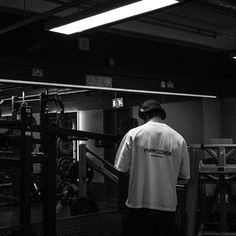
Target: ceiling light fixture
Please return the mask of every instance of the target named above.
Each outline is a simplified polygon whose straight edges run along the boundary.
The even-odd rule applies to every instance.
[[[232,59],[236,59],[236,51],[233,51],[229,53],[229,55]]]
[[[0,83],[10,83],[21,84],[32,85],[48,87],[68,88],[73,89],[84,89],[98,91],[115,92],[119,92],[136,93],[143,94],[162,95],[181,96],[189,97],[208,98],[217,98],[217,96],[213,95],[196,94],[186,93],[170,92],[158,91],[144,90],[130,89],[120,88],[100,87],[81,85],[70,84],[52,83],[45,82],[31,81],[27,81],[8,79],[0,79]]]
[[[68,35],[75,33],[84,31],[93,28],[111,23],[117,22],[128,18],[146,13],[162,8],[173,5],[179,3],[179,0],[142,0],[137,2],[120,7],[111,10],[95,15],[82,19],[57,27],[49,29],[49,31],[60,33]]]

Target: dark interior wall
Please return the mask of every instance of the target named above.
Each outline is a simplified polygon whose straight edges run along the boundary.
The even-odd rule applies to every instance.
[[[200,101],[195,101],[193,102],[189,101],[191,102],[163,104],[164,109],[165,108],[168,115],[167,120],[166,118],[166,123],[176,130],[185,138],[187,143],[189,144],[194,143],[203,143],[204,141],[203,123],[203,119],[202,102]]]
[[[221,126],[222,138],[232,138],[234,144],[236,141],[236,100],[235,98],[231,99],[229,98],[227,99],[222,99],[221,102]]]
[[[109,66],[109,58],[114,58],[114,63],[113,67],[126,68],[136,70],[156,71],[183,74],[201,76],[203,75],[211,77],[218,76],[223,66],[227,66],[222,61],[222,54],[218,52],[212,52],[200,49],[171,44],[155,41],[153,39],[132,37],[124,36],[95,30],[91,32],[78,35],[66,36],[50,32],[44,31],[39,23],[28,28],[22,28],[18,33],[18,30],[4,34],[0,37],[0,52],[22,55],[32,56],[41,59],[53,58],[55,62],[59,59],[62,61],[76,61],[82,64],[86,64],[94,66]],[[86,37],[89,41],[89,51],[79,49],[79,37]],[[27,35],[28,31],[32,34]]]
[[[185,139],[188,144],[195,143],[204,143],[203,120],[203,118],[202,101],[188,101],[190,102],[185,102],[173,103],[163,104],[163,108],[166,110],[167,116],[166,120],[164,122],[181,134]],[[134,107],[133,112],[133,117],[138,119],[139,120],[139,124],[142,124],[142,120],[138,118],[138,107]]]
[[[78,36],[68,37],[59,37],[55,38],[47,32],[45,44],[45,37],[41,36],[42,44],[39,43],[40,39],[34,36],[28,45],[22,38],[22,44],[18,43],[18,50],[9,50],[15,47],[14,41],[20,41],[21,35],[16,36],[15,38],[11,35],[11,40],[7,41],[8,37],[4,36],[0,41],[2,44],[7,43],[5,48],[0,49],[0,77],[21,80],[32,80],[50,82],[80,84],[85,85],[85,74],[112,76],[113,80],[113,87],[130,88],[171,91],[213,94],[220,94],[221,90],[221,75],[225,75],[224,71],[232,71],[226,76],[229,77],[234,74],[232,67],[228,65],[222,53],[214,52],[157,42],[152,40],[140,39],[124,36],[115,35],[96,31],[82,36],[88,38],[90,43],[90,50],[86,51],[78,49]],[[161,80],[171,80],[175,82],[175,89],[164,89],[160,87]],[[39,67],[44,69],[44,74],[43,78],[32,77],[32,67]],[[109,64],[109,58],[114,59],[114,65]],[[34,40],[38,47],[32,47]]]
[[[157,66],[155,70],[149,70],[149,68],[138,64],[139,68],[133,68],[130,63],[126,68],[118,65],[113,67],[102,65],[84,64],[78,61],[68,60],[62,56],[57,58],[43,57],[38,58],[31,56],[28,57],[24,56],[20,56],[0,54],[0,78],[27,81],[32,81],[74,84],[85,85],[86,83],[86,75],[108,76],[112,77],[112,87],[135,89],[158,90],[170,92],[182,92],[208,94],[219,94],[220,88],[220,84],[217,82],[213,82],[211,77],[209,77],[205,74],[201,75],[187,75],[185,71],[176,73],[170,70],[161,71],[161,66]],[[166,88],[161,88],[161,80],[168,81],[174,81],[176,86],[172,89]],[[34,67],[43,68],[43,77],[36,77],[32,76],[32,70]]]
[[[236,137],[236,127],[235,123],[236,119],[236,99],[203,99],[196,101],[184,101],[168,103],[162,104],[167,113],[167,118],[165,122],[180,133],[186,140],[188,144],[194,143],[203,144],[203,143],[208,144],[210,143],[210,139],[215,138],[233,138],[235,143]],[[142,124],[142,120],[138,118],[138,108],[137,106],[133,108],[133,117],[137,118],[140,124]]]
[[[203,118],[204,138],[204,143],[209,144],[211,139],[214,138],[221,138],[221,129],[222,131],[221,123],[221,119],[222,121],[223,117],[221,117],[221,100],[219,99],[203,99],[202,103],[203,113]]]

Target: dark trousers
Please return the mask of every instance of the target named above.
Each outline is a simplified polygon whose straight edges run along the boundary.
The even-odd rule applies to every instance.
[[[176,218],[175,212],[163,211],[148,209],[141,208],[141,209],[128,208],[124,218],[123,232],[123,236],[134,236],[138,235],[153,236],[175,236],[175,216]]]

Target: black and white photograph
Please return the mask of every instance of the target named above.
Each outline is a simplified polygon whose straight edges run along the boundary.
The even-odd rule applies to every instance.
[[[236,236],[236,0],[0,0],[0,236]]]

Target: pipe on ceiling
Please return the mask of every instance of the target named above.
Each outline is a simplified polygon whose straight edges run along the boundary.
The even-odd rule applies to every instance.
[[[213,4],[219,7],[231,10],[232,11],[236,11],[236,3],[230,0],[209,0],[207,1],[211,4]]]
[[[67,3],[63,5],[50,10],[25,19],[14,24],[12,24],[1,29],[0,30],[0,34],[3,34],[17,29],[35,22],[39,21],[59,12],[63,11],[70,8],[78,5],[78,0],[76,0],[70,3]]]

